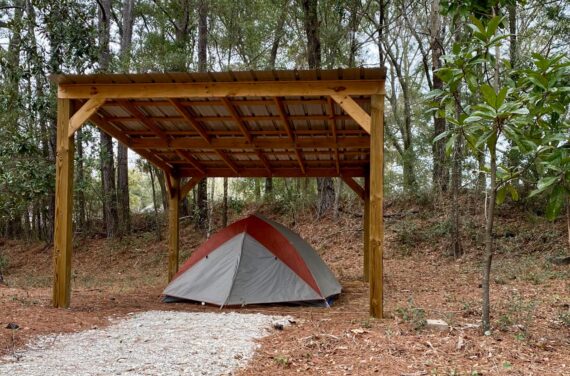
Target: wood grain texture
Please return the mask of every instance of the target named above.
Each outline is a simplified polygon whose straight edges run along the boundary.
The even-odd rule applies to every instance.
[[[328,81],[322,80],[320,81],[274,81],[240,82],[152,83],[92,84],[59,84],[58,98],[67,99],[79,99],[90,98],[94,96],[104,97],[109,99],[128,98],[190,98],[201,97],[205,98],[220,97],[263,97],[286,96],[316,96],[339,95],[363,95],[384,94],[383,80],[336,80]]]
[[[371,114],[371,128],[370,145],[371,149],[370,160],[370,212],[369,216],[370,230],[370,313],[372,317],[379,318],[383,318],[383,252],[384,240],[383,217],[383,179],[384,147],[384,127],[383,123],[384,97],[381,95],[373,95],[371,98],[372,109]]]
[[[93,97],[83,104],[79,110],[74,113],[69,122],[69,126],[68,135],[71,136],[94,114],[95,114],[100,107],[105,103],[106,99],[101,97]]]
[[[365,282],[369,282],[370,268],[370,178],[368,170],[364,177],[365,184],[364,185],[364,197],[363,230],[363,276]]]
[[[70,100],[58,99],[57,117],[56,176],[54,247],[53,306],[57,308],[68,308],[70,303],[71,281],[71,265],[73,228],[72,221],[73,197],[74,143],[73,134],[70,138],[68,134],[71,112],[71,105]]]
[[[365,200],[364,188],[357,183],[352,177],[346,176],[342,176],[341,178],[350,189],[357,194],[357,196],[364,200]]]
[[[366,132],[370,134],[371,124],[371,116],[362,109],[362,107],[347,94],[342,95],[331,95],[331,97],[334,101],[338,103],[340,107],[358,123]]]
[[[169,217],[168,224],[169,222],[168,231],[168,282],[171,281],[178,271],[179,259],[179,222],[180,192],[180,178],[177,177],[167,176],[170,182],[169,186]]]

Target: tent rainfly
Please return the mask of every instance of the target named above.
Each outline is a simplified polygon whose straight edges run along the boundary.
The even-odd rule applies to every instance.
[[[312,302],[325,306],[330,305],[327,299],[341,293],[341,287],[330,270],[312,247],[299,236],[285,226],[258,215],[253,215],[234,223],[217,233],[199,247],[186,262],[164,291],[166,301],[183,299],[210,303],[218,306],[292,302]]]
[[[383,306],[383,169],[385,68],[351,68],[328,70],[288,70],[211,72],[178,72],[127,74],[54,75],[50,78],[58,87],[58,101],[54,252],[53,302],[55,307],[68,307],[70,303],[73,225],[73,174],[75,133],[85,122],[96,126],[163,171],[169,195],[168,244],[168,282],[178,273],[179,255],[179,204],[194,186],[205,177],[340,177],[364,202],[363,229],[363,278],[370,283],[370,315],[382,318]],[[354,178],[363,178],[361,183]]]

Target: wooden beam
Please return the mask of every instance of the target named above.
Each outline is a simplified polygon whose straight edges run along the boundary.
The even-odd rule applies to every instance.
[[[334,105],[331,97],[328,97],[327,100],[328,112],[329,118],[328,120],[329,126],[331,130],[333,139],[337,142],[337,132],[335,120]],[[340,160],[338,147],[337,146],[334,150],[335,158],[335,162],[337,169],[337,170],[340,174]]]
[[[240,115],[235,108],[231,102],[228,98],[224,97],[222,100],[224,104],[230,113],[232,118],[237,124],[240,129],[240,130],[248,142],[251,143],[252,141],[252,137],[247,128],[247,127],[243,121],[241,120]]]
[[[147,128],[153,132],[160,138],[168,142],[171,138],[161,128],[152,121],[148,119],[144,113],[142,112],[135,106],[131,103],[127,101],[119,101],[118,104],[133,115],[136,119],[143,123]]]
[[[314,96],[341,95],[363,95],[384,94],[384,80],[321,80],[319,81],[265,81],[243,82],[205,82],[183,83],[135,83],[113,84],[60,84],[58,88],[58,97],[64,99],[75,99],[90,98],[94,96],[104,97],[109,99],[128,98],[132,99],[139,98],[180,98],[201,97],[206,98],[231,96],[236,97]]]
[[[172,280],[178,271],[179,249],[179,219],[180,193],[180,178],[166,175],[166,179],[170,181],[169,210],[168,244],[168,282],[172,281]]]
[[[255,150],[255,152],[257,156],[263,164],[264,166],[267,170],[269,174],[272,174],[272,167],[270,163],[264,155],[260,150]]]
[[[216,149],[215,151],[218,155],[228,166],[234,173],[239,174],[239,169],[237,165],[223,152],[219,150]]]
[[[364,193],[363,234],[363,276],[365,282],[369,282],[370,268],[370,181],[369,172],[368,170],[364,177],[365,184],[364,185]]]
[[[363,200],[365,200],[365,190],[351,177],[345,176],[341,176],[341,178],[357,195],[359,197]]]
[[[209,144],[203,140],[192,137],[180,137],[173,139],[169,142],[155,138],[133,138],[130,142],[130,147],[134,149],[190,149],[194,148],[201,149],[265,149],[326,148],[351,148],[368,149],[370,146],[370,139],[362,137],[338,137],[337,142],[328,137],[297,137],[293,142],[284,138],[270,138],[256,139],[250,144],[239,138],[213,138]]]
[[[346,113],[352,117],[354,121],[362,127],[366,132],[370,134],[371,126],[371,116],[367,112],[363,110],[361,106],[351,98],[348,94],[344,94],[340,95],[334,94],[336,95],[331,95],[331,98],[340,105],[340,106]]]
[[[187,161],[202,174],[206,173],[204,168],[200,162],[186,150],[177,149],[176,152],[180,157]]]
[[[71,118],[69,124],[68,134],[71,136],[105,103],[106,99],[101,97],[93,97],[83,104],[79,110],[75,112]]]
[[[172,169],[169,165],[159,158],[154,155],[144,148],[133,149],[131,144],[131,140],[113,125],[97,114],[95,114],[88,120],[109,135],[117,139],[117,140],[133,150],[158,168],[165,172],[167,174],[171,174]]]
[[[72,242],[73,228],[72,222],[73,202],[74,143],[73,135],[69,135],[69,124],[72,110],[70,100],[58,99],[57,104],[57,133],[55,206],[54,251],[53,306],[59,308],[68,308],[70,303]]]
[[[188,110],[177,101],[171,99],[169,101],[182,116],[199,134],[207,143],[210,143],[210,138],[208,134],[201,124],[188,112]]]
[[[295,142],[295,136],[292,129],[291,125],[289,122],[288,116],[282,103],[280,97],[275,97],[274,100],[276,105],[277,111],[281,119],[287,133],[288,137],[291,142]],[[301,170],[304,174],[306,169],[304,164],[302,155],[299,149],[295,147],[295,154]]]
[[[335,167],[307,167],[304,173],[297,167],[273,167],[270,175],[265,167],[241,168],[238,173],[229,168],[215,167],[217,168],[206,168],[206,175],[203,177],[339,177]],[[341,167],[341,172],[342,176],[359,177],[365,176],[365,166]],[[190,177],[199,175],[199,172],[193,168],[179,167],[180,177]]]
[[[290,141],[294,141],[294,135],[290,124],[284,107],[282,101],[279,97],[275,97],[274,100],[277,110],[277,112],[283,124]]]
[[[191,177],[191,179],[184,184],[180,190],[180,195],[179,200],[182,201],[187,195],[203,178],[204,177],[200,176],[198,177]]]
[[[243,122],[264,121],[278,121],[281,117],[274,115],[243,116],[243,115],[239,117]],[[327,115],[318,115],[291,115],[287,117],[291,120],[301,121],[322,120],[328,120],[329,116]],[[191,116],[191,118],[198,122],[211,121],[231,121],[235,119],[233,116]],[[186,119],[182,116],[147,116],[146,118],[153,121],[171,121],[175,120],[178,121]],[[123,122],[124,121],[130,121],[137,120],[137,118],[130,116],[116,116],[109,119]],[[340,120],[349,120],[353,117],[343,114],[335,116]],[[133,104],[137,103],[140,107],[141,102],[129,102]],[[182,105],[182,109],[187,112],[187,108]],[[109,105],[117,105],[118,102],[113,102]],[[168,105],[172,105],[172,101],[171,99]],[[243,131],[239,130],[240,134]],[[176,103],[180,103],[177,100]],[[250,129],[249,132],[253,132]]]
[[[382,95],[373,95],[371,98],[371,134],[370,141],[371,145],[370,166],[370,212],[369,217],[370,237],[370,313],[372,317],[379,318],[383,318],[383,249],[384,243],[383,220],[383,174],[384,152],[384,126],[383,122],[384,98]]]

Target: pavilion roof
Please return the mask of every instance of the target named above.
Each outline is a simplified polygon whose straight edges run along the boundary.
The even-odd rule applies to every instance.
[[[84,121],[88,120],[165,171],[181,177],[241,177],[364,176],[370,160],[370,95],[384,93],[385,68],[356,68],[356,69],[182,73],[59,75],[52,76],[52,81],[58,84],[58,98],[71,99],[76,112],[71,119],[70,132],[74,132]]]

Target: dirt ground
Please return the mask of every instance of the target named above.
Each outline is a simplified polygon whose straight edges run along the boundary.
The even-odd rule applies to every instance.
[[[485,337],[478,326],[480,319],[480,283],[481,219],[476,217],[464,220],[466,256],[456,260],[445,256],[445,221],[429,213],[429,208],[388,208],[386,223],[385,284],[385,320],[375,320],[368,317],[368,287],[362,280],[361,218],[347,212],[337,220],[325,219],[317,222],[308,218],[276,218],[297,231],[317,248],[343,285],[343,292],[331,309],[283,306],[246,307],[235,311],[293,315],[295,322],[282,331],[276,330],[260,341],[261,347],[247,369],[239,370],[241,375],[273,374],[278,375],[306,374],[317,375],[570,375],[570,267],[551,264],[549,258],[566,252],[564,223],[550,224],[537,219],[521,218],[519,214],[499,217],[496,234],[497,254],[494,260],[492,291],[492,315],[494,331]],[[74,284],[71,309],[65,310],[51,308],[51,250],[41,245],[5,240],[0,243],[0,250],[10,262],[4,276],[9,286],[0,287],[0,354],[10,353],[38,335],[49,333],[65,333],[107,325],[110,318],[120,317],[130,312],[154,310],[217,311],[217,308],[192,304],[163,304],[159,297],[165,284],[166,242],[156,242],[153,234],[141,233],[121,240],[76,239],[72,276]],[[184,258],[201,240],[190,227],[184,227],[181,240]],[[442,319],[450,325],[443,331],[426,327],[425,319]],[[10,330],[5,327],[10,323],[16,323],[20,329]]]

